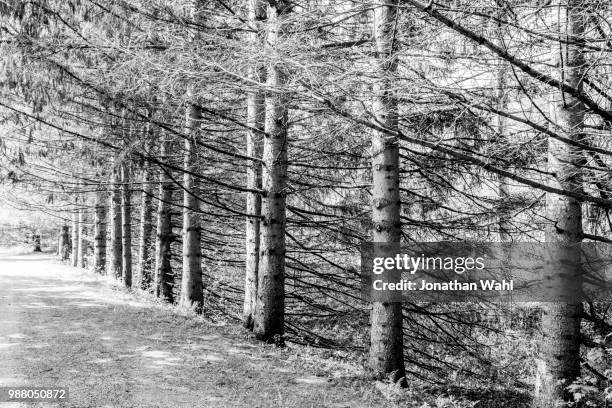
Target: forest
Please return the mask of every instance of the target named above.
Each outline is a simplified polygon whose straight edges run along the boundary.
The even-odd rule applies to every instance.
[[[146,294],[153,301],[189,310],[207,320],[235,325],[255,342],[277,350],[312,350],[364,368],[354,376],[364,379],[363,386],[405,407],[612,407],[612,319],[606,299],[553,302],[518,302],[508,305],[485,302],[446,303],[368,299],[361,295],[363,243],[406,245],[418,243],[534,243],[568,245],[612,243],[612,146],[612,4],[602,0],[29,0],[0,0],[0,246],[23,243],[51,253],[68,265],[115,279],[126,293]],[[580,287],[580,280],[558,273],[568,286]]]

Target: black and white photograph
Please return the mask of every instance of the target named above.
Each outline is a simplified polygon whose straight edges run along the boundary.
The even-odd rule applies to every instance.
[[[0,0],[0,408],[607,408],[612,401],[612,2],[601,0]]]

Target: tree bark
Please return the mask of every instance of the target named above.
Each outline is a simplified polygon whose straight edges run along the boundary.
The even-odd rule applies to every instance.
[[[172,199],[172,191],[170,187],[171,181],[163,169],[160,168],[159,183],[159,200],[157,214],[156,255],[155,278],[155,292],[156,296],[171,304],[174,300],[173,290],[174,282],[174,275],[171,268],[171,251],[172,235],[171,222],[170,203]],[[167,160],[168,141],[164,140],[161,145],[161,150],[160,154],[163,160]]]
[[[69,225],[63,225],[61,229],[59,242],[58,247],[59,255],[61,260],[64,261],[68,260],[70,251],[70,240]]]
[[[243,307],[243,323],[244,327],[252,330],[254,325],[254,314],[256,305],[258,280],[260,240],[261,197],[258,193],[248,192],[246,199],[246,211],[248,215],[246,221],[245,233],[246,247],[245,291]],[[247,94],[247,124],[248,128],[246,136],[246,155],[252,157],[261,158],[262,132],[265,125],[265,102],[263,93],[255,88]],[[247,166],[247,179],[246,188],[254,190],[261,189],[262,177],[261,162],[253,161]],[[249,0],[249,21],[253,28],[258,29],[258,22],[265,20],[266,16],[266,10],[263,0]],[[260,83],[265,75],[265,70],[258,66],[251,66],[249,70],[249,78]],[[259,36],[256,31],[250,35],[250,41],[254,47],[262,46]]]
[[[109,275],[119,279],[122,275],[122,225],[121,202],[121,193],[119,185],[120,181],[120,172],[115,168],[112,173],[110,187],[111,192],[109,205],[110,211],[110,232],[109,236],[110,240],[109,244],[110,248],[109,271]]]
[[[389,136],[382,132],[374,131],[372,138],[372,168],[373,176],[372,199],[373,241],[377,243],[394,244],[399,247],[401,234],[399,176],[399,142],[397,138]],[[376,123],[395,132],[398,128],[398,111],[397,100],[392,91],[393,76],[397,67],[397,59],[394,53],[394,36],[397,14],[397,1],[377,0],[374,12],[373,32],[377,58],[378,78],[374,86],[375,97],[374,102],[374,114]],[[403,355],[402,306],[400,302],[388,302],[374,301],[372,305],[369,362],[369,366],[376,377],[382,378],[390,376],[394,382],[404,378],[405,372]]]
[[[106,215],[106,207],[105,203],[106,199],[106,191],[102,190],[102,191],[97,192],[96,196],[94,218],[94,262],[93,267],[94,271],[100,274],[104,273],[106,269],[106,230],[107,226]]]
[[[121,203],[122,225],[122,280],[125,287],[132,287],[132,253],[131,214],[131,190],[129,169],[125,163],[121,167],[121,179],[122,183],[121,190]]]
[[[152,239],[153,227],[152,211],[153,211],[151,198],[152,192],[152,184],[151,171],[149,165],[145,164],[142,177],[142,188],[139,231],[139,249],[138,272],[138,287],[144,290],[149,290],[151,286],[152,276],[152,258],[150,251]]]
[[[512,240],[511,231],[511,224],[509,220],[509,214],[506,207],[506,203],[510,195],[508,178],[498,174],[498,197],[501,209],[498,212],[498,236],[499,242],[509,242]],[[500,61],[497,74],[497,91],[496,89],[497,108],[502,111],[507,110],[507,103],[506,90],[507,86],[506,77],[509,74],[508,65],[505,61]],[[496,126],[498,134],[499,143],[504,143],[507,138],[507,118],[501,115],[496,115]]]
[[[33,243],[34,249],[33,247],[33,252],[42,252],[41,243],[41,237],[40,233],[36,232],[34,233],[33,234]]]
[[[259,270],[256,307],[254,323],[254,332],[257,338],[264,341],[282,344],[284,331],[284,322],[285,290],[284,286],[285,272],[286,182],[287,176],[287,127],[288,115],[286,98],[281,92],[271,92],[266,97],[266,112],[263,157],[261,225]],[[266,43],[272,54],[283,34],[283,21],[290,8],[284,1],[269,4],[267,11],[268,23],[267,39]],[[268,66],[267,77],[267,87],[273,89],[282,89],[286,81],[286,76],[278,64],[273,63]]]
[[[550,302],[542,304],[542,334],[538,347],[538,357],[536,363],[536,384],[533,404],[534,408],[565,406],[564,401],[571,401],[571,395],[566,388],[580,373],[580,327],[582,308],[581,301],[567,302]],[[562,293],[566,289],[574,291],[582,285],[580,273],[580,251],[575,246],[582,241],[582,216],[581,203],[572,197],[546,193],[546,213],[550,223],[546,229],[546,241],[559,269],[554,271],[555,284]],[[584,35],[588,13],[582,8],[580,0],[555,0],[553,10],[554,32],[559,33],[559,40],[552,44],[552,64],[556,78],[563,78],[567,84],[580,90],[585,72],[585,62],[580,40]],[[555,175],[555,186],[574,192],[582,193],[582,181],[581,168],[584,164],[583,152],[579,149],[549,137],[548,142],[548,170]],[[585,106],[572,95],[556,90],[551,94],[550,117],[557,133],[569,139],[580,142],[585,116]]]
[[[201,258],[201,228],[199,215],[195,212],[199,209],[199,200],[192,194],[198,190],[198,181],[185,171],[183,178],[183,268],[181,292],[181,304],[190,308],[194,308],[197,313],[202,313],[203,299],[202,273]],[[184,168],[188,171],[194,171],[194,150],[201,119],[201,111],[196,105],[189,105],[186,114],[186,131],[188,136],[185,140],[184,149]]]
[[[77,265],[83,269],[86,265],[85,259],[86,251],[86,246],[84,238],[84,209],[79,207],[78,214],[78,240],[77,249],[78,247],[77,254]]]
[[[72,231],[71,254],[71,264],[74,268],[78,266],[78,261],[79,239],[79,211],[75,206],[72,215]],[[75,203],[78,203],[78,200],[75,200]]]

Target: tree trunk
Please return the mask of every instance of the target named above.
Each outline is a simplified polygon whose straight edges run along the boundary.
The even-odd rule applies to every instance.
[[[171,181],[165,171],[169,170],[160,168],[160,173],[159,180],[160,184],[159,191],[159,199],[157,215],[156,254],[155,279],[155,290],[156,296],[161,298],[166,301],[171,303],[175,300],[173,296],[174,276],[171,267],[171,249],[172,237],[170,205],[172,198]],[[168,141],[163,141],[161,145],[161,154],[162,160],[167,160]]]
[[[151,202],[152,184],[151,171],[149,165],[145,164],[142,177],[142,190],[140,214],[139,235],[138,285],[138,287],[144,290],[149,290],[151,285],[152,278],[151,274],[152,262],[152,258],[150,252],[153,228],[152,219],[152,206]]]
[[[246,211],[249,215],[246,220],[245,236],[246,240],[246,258],[245,291],[243,309],[243,326],[252,330],[254,325],[254,317],[257,295],[260,241],[261,196],[256,193],[248,192],[246,200]],[[261,157],[261,147],[262,133],[257,130],[264,131],[265,111],[265,101],[262,92],[255,88],[247,94],[247,126],[249,126],[246,137],[246,155],[257,158]],[[255,28],[259,28],[257,23],[266,19],[266,10],[263,1],[257,0],[250,0],[249,5],[249,22]],[[261,161],[252,161],[247,168],[247,189],[261,189]],[[255,66],[249,68],[249,78],[258,82],[262,82],[265,72],[261,67]],[[253,46],[262,46],[258,33],[254,33],[250,35],[250,40]]]
[[[122,275],[122,225],[121,202],[121,193],[119,185],[120,181],[120,174],[118,169],[114,169],[112,174],[110,190],[111,190],[109,208],[110,206],[110,250],[109,275],[119,279]]]
[[[377,243],[394,244],[399,246],[401,234],[399,178],[399,143],[397,137],[391,137],[382,132],[374,131],[372,138],[372,168],[373,176],[372,199],[373,241]],[[377,6],[374,11],[374,38],[377,56],[378,78],[374,86],[375,95],[374,106],[375,121],[379,125],[393,131],[398,131],[398,112],[397,101],[391,90],[393,77],[397,67],[397,60],[394,54],[394,32],[396,21],[397,1],[380,0],[375,2]],[[402,305],[398,302],[386,302],[374,301],[372,305],[369,365],[377,378],[390,376],[394,382],[406,376],[403,357]]]
[[[59,242],[58,247],[59,255],[61,260],[64,261],[68,260],[69,256],[70,248],[70,241],[69,226],[63,225],[61,229]]]
[[[33,252],[42,252],[41,243],[41,237],[40,233],[34,233],[33,236],[33,243],[34,249],[33,247]]]
[[[74,268],[78,266],[78,261],[79,239],[79,211],[76,207],[73,209],[72,218],[72,231],[71,254],[71,264]]]
[[[571,401],[571,396],[565,388],[580,374],[580,324],[582,303],[576,301],[542,303],[542,335],[538,348],[538,358],[536,364],[536,385],[533,406],[537,408],[565,406],[564,401]],[[546,239],[552,254],[563,258],[563,262],[556,262],[560,269],[555,270],[555,283],[562,292],[566,289],[575,290],[581,286],[580,270],[580,251],[567,247],[582,242],[582,218],[581,203],[574,198],[546,193],[546,213],[550,223],[546,229]],[[559,41],[552,45],[552,63],[557,77],[576,89],[582,89],[582,79],[585,73],[584,58],[580,40],[583,36],[588,14],[582,9],[580,0],[555,0],[553,10],[554,31],[559,33]],[[582,192],[581,166],[585,163],[580,149],[548,137],[548,170],[555,175],[555,187],[574,192]],[[551,96],[550,116],[556,132],[566,138],[580,142],[585,113],[583,104],[570,95],[554,90]]]
[[[131,191],[129,170],[125,162],[121,167],[121,177],[122,181],[121,194],[122,233],[122,254],[123,258],[122,263],[122,279],[125,287],[132,287],[132,261],[131,214]]]
[[[201,261],[201,228],[199,214],[195,211],[199,210],[199,202],[193,194],[198,190],[198,181],[185,171],[183,178],[183,197],[184,201],[183,210],[183,268],[181,292],[181,304],[190,308],[194,308],[197,313],[201,313],[203,304],[202,270]],[[184,166],[186,171],[194,171],[194,150],[201,119],[201,111],[196,105],[189,105],[186,114],[186,132],[189,136],[185,139]]]
[[[284,332],[284,308],[285,249],[286,203],[287,153],[287,126],[288,114],[286,97],[279,93],[270,93],[266,98],[266,112],[263,154],[263,169],[262,186],[263,192],[261,214],[260,254],[256,309],[254,323],[254,331],[257,338],[269,342],[281,343]],[[281,1],[269,6],[267,12],[269,24],[266,43],[272,53],[283,34],[283,21],[289,5]],[[281,68],[273,63],[268,66],[267,83],[268,88],[280,89],[285,85],[286,77]]]
[[[78,211],[78,242],[77,259],[78,259],[77,263],[79,267],[84,268],[86,265],[85,259],[86,251],[86,246],[84,238],[84,209],[80,208]]]
[[[509,220],[509,213],[506,204],[509,197],[510,196],[508,178],[503,176],[498,176],[498,197],[499,201],[498,222],[498,236],[499,242],[510,242],[512,238],[510,233],[511,229],[511,224]],[[509,73],[508,66],[505,61],[500,61],[500,65],[497,74],[497,108],[502,111],[507,110],[507,103],[506,90],[507,86],[506,77]],[[507,119],[501,115],[496,115],[496,130],[498,133],[498,143],[504,143],[507,138]]]
[[[106,207],[105,203],[106,199],[106,193],[104,190],[97,192],[96,196],[94,217],[94,262],[93,267],[94,271],[100,274],[104,274],[106,267],[106,230],[107,226],[106,215]]]

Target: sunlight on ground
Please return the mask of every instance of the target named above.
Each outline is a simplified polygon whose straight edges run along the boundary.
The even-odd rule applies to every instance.
[[[34,303],[26,304],[22,304],[21,307],[23,307],[27,309],[61,309],[65,308],[64,306],[50,305],[40,302],[32,302]]]
[[[225,360],[225,359],[217,355],[213,354],[207,354],[205,355],[200,355],[198,358],[208,362],[220,362]]]
[[[102,336],[98,339],[105,341],[118,341],[121,339],[114,337],[106,336]]]
[[[47,348],[51,346],[49,343],[39,343],[35,344],[30,344],[26,347],[33,349],[38,349]]]
[[[82,287],[74,285],[75,286],[55,286],[49,285],[47,286],[40,286],[30,287],[18,289],[14,289],[15,292],[27,292],[33,290],[40,292],[47,292],[51,293],[64,292],[75,292],[79,293],[82,291]]]
[[[142,352],[142,356],[149,359],[153,359],[155,361],[149,362],[155,365],[177,365],[182,359],[178,357],[173,357],[171,353],[165,351],[157,350],[150,351],[146,351]]]
[[[14,342],[8,343],[0,342],[0,349],[9,348],[7,347],[12,347],[22,344],[20,343],[12,343]]]
[[[31,337],[21,333],[14,333],[16,334],[11,334],[6,336],[7,338],[12,339],[24,339],[29,337]]]
[[[150,301],[127,291],[111,278],[63,265],[47,256],[41,255],[45,262],[35,262],[36,256],[29,256],[0,259],[0,286],[7,289],[1,293],[0,312],[8,312],[0,322],[0,385],[49,384],[65,383],[70,386],[71,399],[66,408],[100,407],[127,408],[163,407],[167,408],[190,407],[288,407],[311,408],[316,406],[345,407],[388,406],[380,401],[351,404],[351,399],[360,398],[356,389],[335,386],[333,402],[321,399],[321,390],[330,385],[329,377],[319,377],[303,369],[304,365],[295,357],[289,361],[283,353],[244,338],[239,329],[209,322],[200,317],[182,314],[177,308]]]
[[[297,383],[301,383],[315,385],[326,385],[330,383],[329,379],[323,377],[309,376],[311,377],[297,378],[294,381]]]
[[[13,375],[9,377],[4,376],[0,376],[0,382],[3,386],[20,385],[27,384],[27,381],[25,377],[21,376],[15,376]]]
[[[61,332],[62,334],[67,335],[88,336],[87,335],[91,333],[81,330],[67,330],[69,331],[65,331]]]

